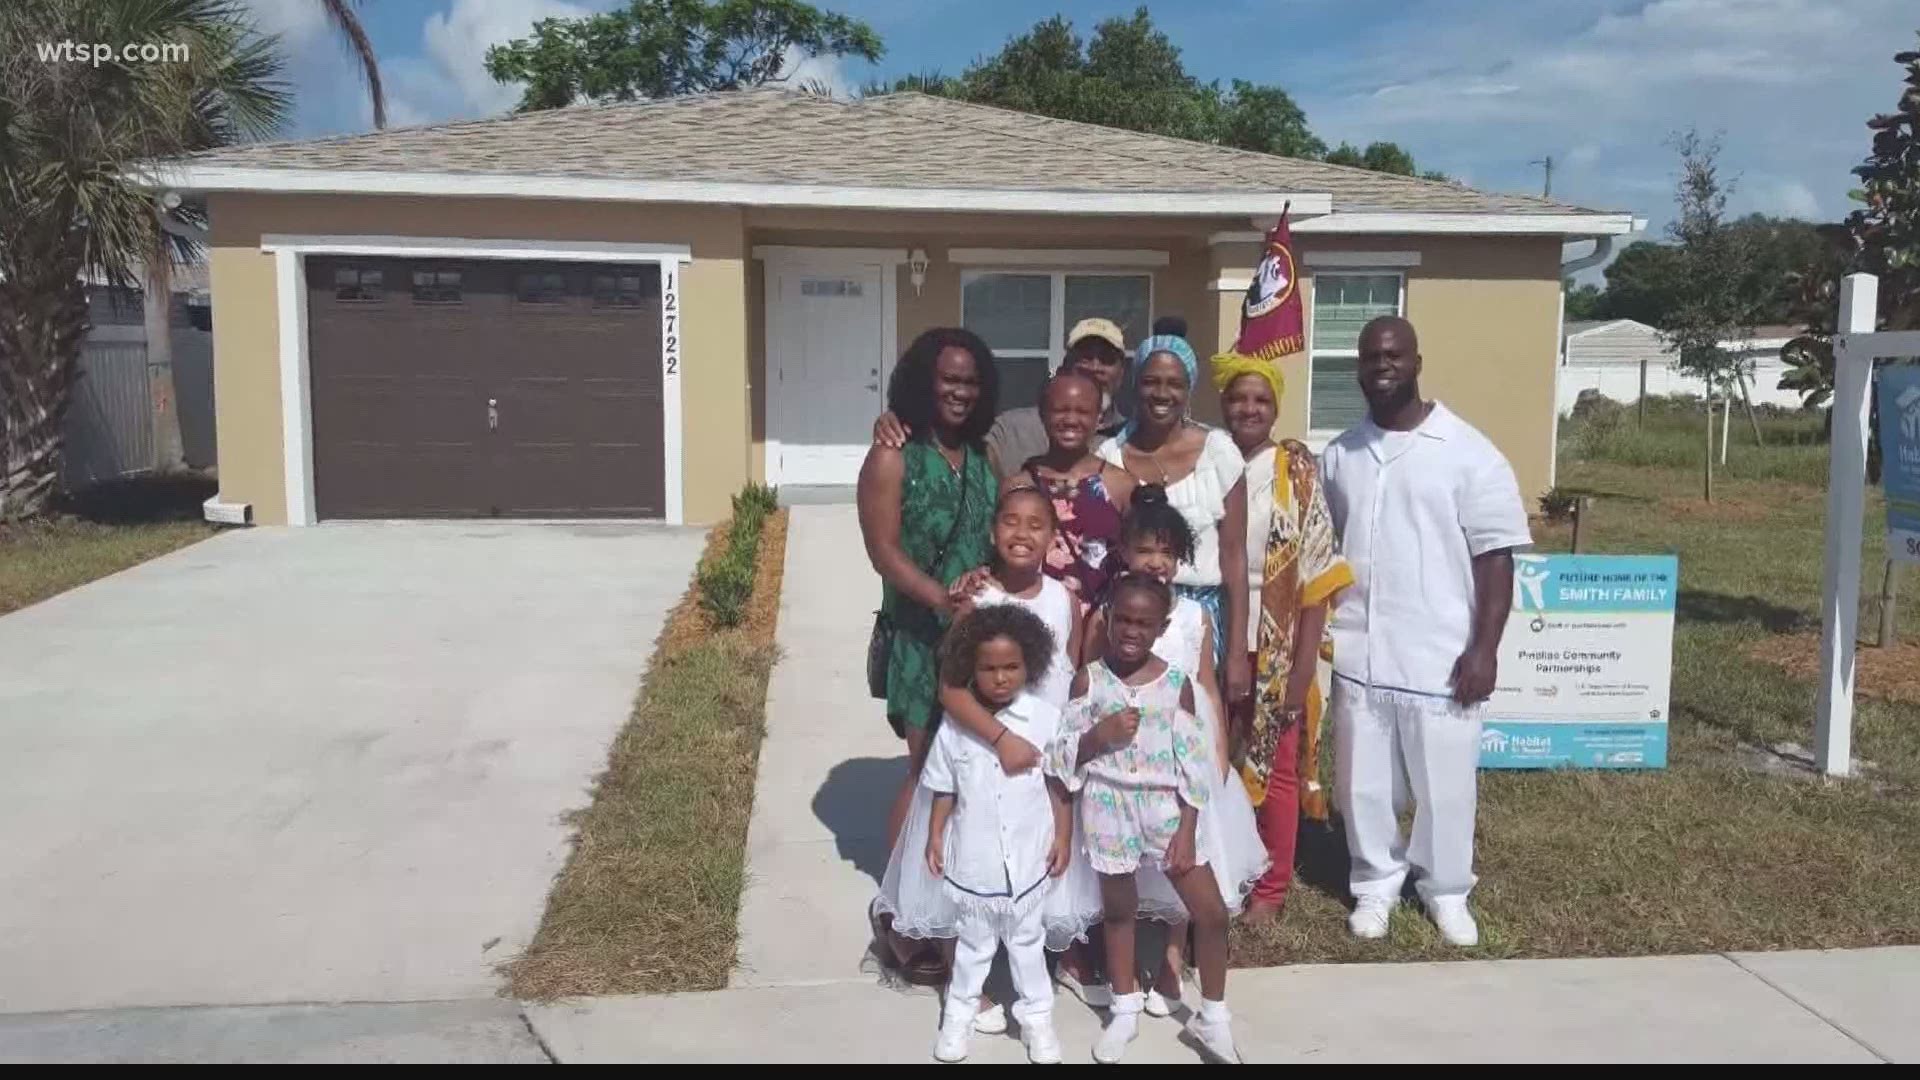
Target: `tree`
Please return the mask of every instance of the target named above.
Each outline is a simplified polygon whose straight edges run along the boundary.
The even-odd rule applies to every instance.
[[[355,10],[363,0],[320,0],[327,19],[356,56],[363,78],[367,84],[372,106],[374,127],[384,129],[387,122],[386,101],[376,56],[370,39]]]
[[[1369,143],[1363,152],[1344,142],[1326,155],[1325,160],[1331,163],[1359,167],[1373,171],[1408,176],[1417,175],[1415,164],[1411,154],[1393,142],[1376,141]]]
[[[796,58],[856,56],[873,63],[884,53],[879,35],[866,23],[795,0],[631,0],[626,8],[573,19],[544,19],[535,24],[533,35],[489,48],[484,62],[494,80],[527,84],[517,111],[548,109],[583,102],[630,101],[785,82]]]
[[[1676,355],[1675,368],[1702,379],[1706,387],[1707,414],[1703,498],[1712,501],[1713,394],[1716,388],[1730,388],[1752,363],[1725,349],[1724,343],[1750,336],[1754,308],[1740,272],[1747,262],[1746,237],[1723,222],[1724,207],[1732,185],[1720,178],[1717,166],[1719,144],[1690,131],[1673,141],[1681,159],[1681,173],[1676,192],[1678,213],[1667,229],[1676,243],[1674,255],[1677,277],[1672,306],[1656,326]]]
[[[1047,116],[1309,160],[1322,160],[1428,179],[1445,180],[1444,174],[1417,171],[1411,155],[1392,143],[1373,143],[1363,152],[1346,148],[1351,159],[1334,157],[1309,128],[1305,113],[1283,88],[1236,78],[1223,88],[1218,82],[1202,83],[1185,69],[1179,48],[1153,22],[1144,6],[1127,17],[1112,17],[1095,25],[1092,38],[1083,42],[1068,19],[1057,14],[1010,38],[998,54],[977,61],[957,77],[919,75],[897,80],[888,90],[921,92]]]
[[[121,287],[132,286],[138,267],[155,258],[161,244],[152,193],[130,177],[145,163],[271,131],[285,114],[287,100],[273,43],[257,37],[227,0],[42,0],[0,6],[0,519],[44,513],[57,487],[64,451],[62,427],[88,322],[84,278],[93,277]],[[185,60],[146,63],[120,56],[49,61],[36,46],[61,42],[169,43],[187,46]]]
[[[1564,303],[1564,319],[1572,321],[1583,321],[1600,319],[1606,317],[1601,314],[1603,294],[1598,286],[1587,284],[1576,287],[1571,279],[1564,279],[1563,283]]]
[[[1848,216],[1846,224],[1858,247],[1857,266],[1880,277],[1877,322],[1887,330],[1920,329],[1920,49],[1897,53],[1893,60],[1906,66],[1905,88],[1893,112],[1876,115],[1866,124],[1874,133],[1869,158],[1852,170],[1862,185],[1853,195],[1863,206]],[[1890,556],[1886,563],[1882,587],[1879,643],[1885,647],[1895,642],[1898,565]],[[1878,482],[1880,448],[1875,438],[1869,460],[1869,478]],[[1871,404],[1870,432],[1878,433],[1880,402],[1876,391]]]
[[[1256,84],[1235,78],[1229,92],[1222,98],[1219,142],[1236,148],[1309,160],[1322,158],[1326,152],[1325,144],[1310,131],[1304,112],[1282,88]]]
[[[1601,300],[1601,318],[1631,319],[1653,327],[1665,322],[1677,300],[1681,286],[1678,250],[1672,246],[1643,239],[1627,246],[1607,266],[1603,272],[1607,285]]]

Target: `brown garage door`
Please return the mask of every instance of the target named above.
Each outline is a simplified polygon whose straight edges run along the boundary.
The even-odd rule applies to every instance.
[[[314,257],[308,260],[311,391],[316,501],[320,517],[662,516],[664,510],[663,406],[660,363],[660,276],[657,266]]]

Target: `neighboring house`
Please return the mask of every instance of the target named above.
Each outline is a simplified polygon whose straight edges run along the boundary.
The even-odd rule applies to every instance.
[[[1566,326],[1563,363],[1558,394],[1558,411],[1563,415],[1571,412],[1582,393],[1591,390],[1620,403],[1634,403],[1639,397],[1644,363],[1647,394],[1659,396],[1685,394],[1704,398],[1705,386],[1703,379],[1681,373],[1672,366],[1676,355],[1655,329],[1631,319],[1569,322]],[[1769,404],[1790,409],[1802,406],[1799,393],[1778,387],[1787,369],[1780,355],[1785,345],[1802,331],[1789,325],[1756,327],[1751,337],[1725,343],[1730,350],[1753,364],[1746,389],[1754,405]]]
[[[153,382],[149,369],[141,293],[136,289],[121,289],[94,280],[87,284],[89,328],[80,359],[80,372],[64,422],[65,446],[63,482],[69,490],[79,490],[97,483],[150,472],[159,465],[154,431]],[[172,387],[177,406],[186,465],[193,469],[212,469],[216,458],[213,395],[213,353],[206,265],[176,267],[172,283],[171,325]]]
[[[1312,325],[1310,353],[1288,359],[1282,431],[1322,440],[1362,415],[1353,361],[1359,326],[1376,314],[1403,313],[1420,328],[1426,387],[1495,438],[1532,494],[1551,485],[1563,243],[1631,232],[1630,215],[1038,117],[910,93],[843,102],[771,89],[581,108],[310,141],[223,148],[176,163],[156,178],[210,211],[221,491],[209,514],[273,524],[348,517],[625,515],[712,523],[742,483],[853,484],[895,360],[915,335],[934,325],[965,325],[984,335],[1003,362],[1006,406],[1030,402],[1073,320],[1105,314],[1137,340],[1157,314],[1182,313],[1203,358],[1231,344],[1264,227],[1290,205]],[[1211,383],[1195,388],[1196,413],[1215,415]]]

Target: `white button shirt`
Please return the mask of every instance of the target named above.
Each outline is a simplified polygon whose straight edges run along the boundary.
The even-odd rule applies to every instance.
[[[1531,545],[1532,539],[1517,482],[1509,463],[1489,439],[1437,401],[1425,421],[1412,432],[1387,432],[1368,419],[1328,444],[1322,459],[1325,492],[1343,553],[1354,571],[1355,584],[1339,594],[1330,620],[1335,674],[1367,685],[1439,696],[1450,694],[1453,665],[1469,644],[1474,614],[1473,558],[1491,551]]]
[[[1043,770],[1036,767],[1009,779],[1002,770],[996,752],[987,742],[968,732],[950,717],[944,717],[928,753],[920,783],[931,791],[956,795],[956,804],[948,822],[943,854],[947,881],[962,890],[982,897],[1019,899],[1047,880],[1046,866],[1054,835],[1053,810]],[[1023,738],[1044,754],[1059,728],[1060,710],[1026,691],[996,715],[1012,737]]]

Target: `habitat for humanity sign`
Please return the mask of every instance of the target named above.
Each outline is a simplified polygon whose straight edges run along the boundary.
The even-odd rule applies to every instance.
[[[1888,553],[1891,558],[1920,563],[1920,366],[1890,365],[1879,371],[1879,414],[1881,425],[1882,483],[1887,502]]]
[[[1665,767],[1673,629],[1678,568],[1674,556],[1516,555],[1513,605],[1502,642],[1497,688],[1485,714],[1480,763],[1488,768],[1660,768]]]

